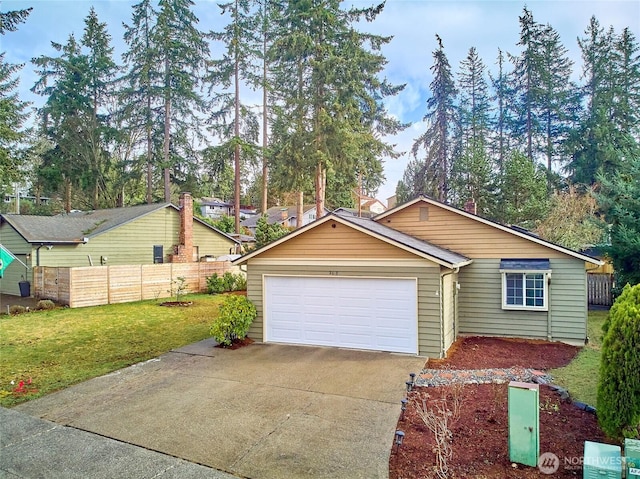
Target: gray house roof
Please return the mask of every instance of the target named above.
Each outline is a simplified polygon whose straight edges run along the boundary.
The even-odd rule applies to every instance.
[[[270,224],[283,223],[291,218],[296,218],[297,214],[297,206],[275,206],[268,209],[265,214],[267,215],[267,223]],[[252,228],[256,227],[258,222],[262,216],[261,213],[241,221],[241,225],[248,228]],[[303,209],[304,214],[315,207],[315,205],[305,205]]]
[[[42,216],[7,214],[2,216],[2,221],[6,221],[12,227],[29,243],[41,243],[52,244],[59,243],[66,244],[83,243],[89,239],[121,226],[161,209],[168,208],[179,209],[170,203],[160,203],[158,204],[148,204],[129,207],[105,209],[83,212],[76,212],[53,216]],[[198,222],[226,237],[237,244],[238,241],[206,223],[194,218]]]

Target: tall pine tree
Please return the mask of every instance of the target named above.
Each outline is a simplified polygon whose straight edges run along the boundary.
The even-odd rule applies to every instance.
[[[457,91],[449,62],[444,51],[442,39],[437,35],[438,48],[433,53],[434,63],[431,68],[433,79],[430,85],[431,96],[427,101],[427,113],[424,118],[428,125],[426,132],[414,141],[411,152],[416,159],[421,150],[425,151],[425,157],[420,159],[423,172],[416,176],[425,180],[424,190],[419,191],[413,190],[411,196],[424,193],[443,202],[447,201],[450,187],[449,182],[451,171],[451,154],[449,146],[452,138],[452,129],[455,123],[456,108],[455,103]],[[416,183],[414,186],[423,186]]]

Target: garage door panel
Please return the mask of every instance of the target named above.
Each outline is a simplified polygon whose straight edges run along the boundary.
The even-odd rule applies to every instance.
[[[265,298],[265,341],[331,346],[413,353],[417,353],[417,304],[415,279],[320,277],[292,277],[268,276],[264,278]]]

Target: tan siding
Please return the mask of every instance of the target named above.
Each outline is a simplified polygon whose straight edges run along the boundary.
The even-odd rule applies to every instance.
[[[441,350],[441,337],[439,293],[439,269],[426,261],[427,267],[413,267],[405,266],[392,268],[377,266],[341,266],[339,262],[331,266],[276,266],[260,264],[252,264],[251,259],[248,264],[248,275],[247,296],[255,305],[259,315],[250,327],[249,336],[255,340],[263,341],[263,275],[268,274],[310,276],[336,274],[340,276],[406,277],[416,277],[418,281],[418,338],[420,355],[439,357]]]
[[[502,279],[499,270],[500,259],[476,260],[461,270],[459,277],[461,288],[458,298],[459,330],[460,334],[511,336],[547,339],[548,313],[552,316],[552,340],[583,340],[586,334],[586,303],[584,263],[576,259],[551,259],[552,274],[550,289],[550,311],[522,311],[502,310]]]
[[[260,254],[260,258],[296,258],[300,257],[325,258],[393,258],[397,259],[404,258],[415,258],[415,255],[342,224],[333,221],[329,221]],[[335,224],[335,229],[331,226]]]
[[[420,221],[420,208],[426,206],[419,202],[413,205],[398,211],[380,220],[380,223],[408,234],[475,259],[503,257],[524,258],[567,258],[568,256],[562,253],[511,234],[480,222],[446,210],[435,205],[428,205],[429,211],[428,220]]]

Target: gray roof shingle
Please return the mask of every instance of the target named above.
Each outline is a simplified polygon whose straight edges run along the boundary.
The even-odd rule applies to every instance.
[[[83,238],[91,238],[162,208],[173,206],[167,203],[143,205],[122,208],[116,208],[66,214],[54,216],[41,216],[6,214],[1,217],[9,224],[29,243],[78,243],[83,242]]]

